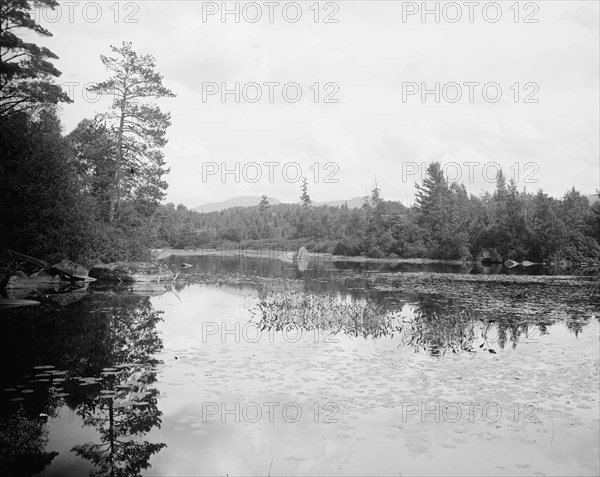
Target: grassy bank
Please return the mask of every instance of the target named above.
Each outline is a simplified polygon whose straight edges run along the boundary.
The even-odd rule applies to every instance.
[[[166,248],[162,249],[152,249],[152,257],[157,260],[165,259],[171,256],[223,256],[232,257],[236,256],[254,258],[291,260],[292,255],[296,251],[269,249],[262,250],[244,249],[213,249],[199,248],[181,249]],[[460,265],[465,263],[458,260],[442,260],[418,258],[372,258],[364,256],[353,256],[333,255],[325,253],[309,252],[310,261],[329,262],[342,261],[360,263],[396,263],[419,264],[437,264]]]

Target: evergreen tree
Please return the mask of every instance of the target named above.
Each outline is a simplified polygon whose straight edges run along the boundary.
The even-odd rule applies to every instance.
[[[267,195],[262,195],[261,200],[259,204],[259,210],[262,214],[263,213],[267,212],[270,206]]]
[[[171,123],[169,113],[163,113],[158,106],[147,102],[148,98],[175,97],[173,93],[162,84],[163,77],[155,71],[155,59],[150,55],[138,55],[132,48],[131,43],[124,42],[120,48],[111,46],[114,57],[101,56],[102,61],[108,71],[112,72],[112,77],[89,89],[95,92],[113,94],[114,98],[112,112],[103,115],[103,119],[109,123],[116,139],[114,175],[111,181],[109,207],[109,222],[113,222],[118,204],[125,197],[140,203],[144,212],[151,213],[163,198],[167,183],[162,180],[162,176],[169,171],[165,167],[164,156],[161,150],[167,143],[166,130]]]
[[[416,206],[420,213],[426,215],[435,212],[439,207],[445,193],[449,189],[439,162],[433,162],[428,167],[426,176],[421,185],[415,184],[417,190],[416,197]]]
[[[72,102],[59,86],[53,83],[53,78],[60,77],[61,73],[50,61],[59,58],[46,47],[40,47],[17,36],[17,31],[24,35],[34,33],[44,37],[51,37],[51,33],[32,18],[32,7],[44,7],[54,10],[58,5],[57,0],[0,0],[0,117],[19,111],[27,110],[44,105],[56,104],[60,102]]]
[[[308,196],[307,187],[307,180],[304,176],[301,188],[302,194],[300,197],[302,204],[304,207],[312,205],[311,204],[311,200],[309,194]]]

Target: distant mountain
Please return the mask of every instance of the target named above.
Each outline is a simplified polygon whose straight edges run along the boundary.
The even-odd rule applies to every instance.
[[[193,208],[194,211],[207,213],[211,212],[220,211],[235,207],[247,207],[258,206],[261,200],[261,196],[242,196],[219,202],[215,202],[206,204]],[[360,208],[363,204],[363,197],[357,197],[347,200],[343,200],[320,202],[313,202],[313,206],[322,206],[326,205],[333,206],[340,206],[346,203],[349,208]],[[268,202],[272,205],[283,203],[278,200],[268,196]]]
[[[321,206],[325,205],[334,206],[341,206],[347,204],[348,208],[361,208],[364,202],[364,197],[356,197],[348,200],[329,201],[323,202],[313,202],[312,204],[315,206]]]
[[[258,206],[261,200],[261,196],[242,196],[219,202],[208,203],[191,209],[197,212],[202,212],[206,213],[224,210],[229,208],[238,207],[245,207]],[[268,197],[267,199],[272,206],[280,203],[276,198]]]

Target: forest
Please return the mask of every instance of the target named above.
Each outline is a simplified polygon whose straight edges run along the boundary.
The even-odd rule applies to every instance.
[[[53,262],[67,258],[88,265],[100,262],[149,259],[151,248],[243,247],[254,248],[269,247],[291,250],[304,246],[310,251],[350,256],[424,258],[452,260],[506,259],[548,262],[558,265],[597,264],[600,259],[600,200],[591,207],[587,198],[573,187],[560,198],[551,198],[541,190],[534,193],[521,191],[499,171],[494,192],[477,196],[468,193],[464,185],[446,181],[440,163],[430,163],[425,180],[416,186],[414,204],[408,207],[399,202],[385,199],[376,185],[360,209],[312,205],[306,181],[300,186],[300,203],[270,205],[266,197],[254,207],[236,208],[210,213],[196,213],[182,204],[164,204],[168,169],[163,151],[171,118],[156,105],[154,100],[176,96],[164,85],[153,56],[137,53],[130,42],[110,47],[110,55],[99,58],[108,72],[91,90],[113,96],[111,108],[81,121],[73,131],[64,135],[60,117],[61,105],[71,101],[55,80],[62,74],[51,63],[58,56],[48,49],[25,41],[15,33],[22,30],[42,36],[53,35],[31,18],[31,1],[15,0],[0,3],[1,32],[0,79],[0,210],[1,224],[0,246]],[[57,0],[40,0],[47,8],[55,8]]]
[[[525,260],[567,266],[599,263],[600,255],[600,201],[591,207],[587,198],[571,187],[560,200],[550,197],[541,190],[535,194],[519,191],[513,180],[507,183],[502,172],[498,173],[495,192],[476,196],[468,193],[464,185],[447,182],[439,163],[431,163],[423,184],[416,184],[415,203],[410,207],[382,198],[380,189],[375,187],[359,209],[350,209],[346,206],[312,206],[305,185],[302,192],[302,203],[269,205],[265,196],[256,207],[240,207],[203,214],[189,210],[183,205],[168,204],[159,206],[155,228],[158,246],[178,248],[204,247],[211,248],[219,247],[268,248],[291,250],[304,246],[310,251],[349,256],[365,255],[372,258],[397,257],[471,261],[484,258],[499,261],[510,259],[517,261]]]

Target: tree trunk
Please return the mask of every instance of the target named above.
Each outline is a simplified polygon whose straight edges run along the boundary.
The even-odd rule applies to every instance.
[[[124,123],[126,111],[127,99],[127,75],[126,73],[123,83],[123,97],[121,103],[121,110],[117,140],[117,149],[116,168],[110,197],[109,218],[109,223],[113,223],[117,204],[119,197],[120,175],[123,160],[122,156]]]

